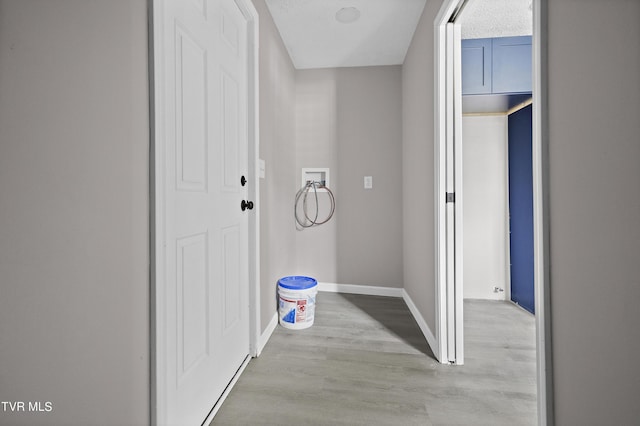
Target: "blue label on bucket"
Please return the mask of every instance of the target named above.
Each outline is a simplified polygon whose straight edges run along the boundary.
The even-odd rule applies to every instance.
[[[285,322],[291,323],[295,323],[296,313],[296,308],[292,309],[281,319]]]

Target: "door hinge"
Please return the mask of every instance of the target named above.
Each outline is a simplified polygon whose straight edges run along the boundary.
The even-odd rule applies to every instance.
[[[447,192],[446,195],[446,203],[454,203],[455,201],[455,193],[451,193]]]

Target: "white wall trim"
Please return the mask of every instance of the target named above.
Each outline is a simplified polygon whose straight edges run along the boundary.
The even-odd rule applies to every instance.
[[[249,219],[249,268],[250,340],[250,356],[258,356],[261,326],[260,321],[260,219],[261,210],[259,166],[259,20],[259,15],[251,0],[234,0],[244,15],[248,25],[248,50],[247,54],[248,90],[249,101],[248,110],[248,177],[249,181],[248,198],[256,201],[256,207]]]
[[[322,292],[344,293],[368,295],[391,297],[402,297],[403,288],[371,286],[364,285],[344,284],[330,283],[318,282],[318,290]]]
[[[455,22],[452,24],[453,60],[455,72],[453,80],[454,124],[453,128],[454,138],[454,180],[455,203],[449,203],[454,208],[454,265],[454,272],[455,276],[453,292],[453,300],[455,323],[455,364],[464,365],[464,323],[463,319],[464,303],[463,299],[464,291],[464,225],[463,216],[464,206],[463,163],[462,106],[461,66],[461,25]]]
[[[164,374],[166,370],[165,350],[166,340],[164,335],[165,323],[165,287],[164,266],[166,262],[164,254],[164,244],[162,234],[165,225],[164,198],[162,183],[164,156],[164,100],[162,83],[164,78],[164,53],[163,49],[164,25],[164,2],[160,0],[150,1],[149,19],[150,28],[149,37],[150,110],[150,157],[149,161],[150,175],[150,287],[150,399],[150,425],[162,424],[166,418],[167,394],[167,381]]]
[[[448,363],[447,324],[447,305],[446,301],[447,287],[446,274],[447,270],[446,241],[446,212],[444,199],[446,190],[446,148],[447,126],[446,114],[440,112],[447,109],[446,96],[447,70],[446,55],[446,23],[457,6],[457,0],[448,0],[448,5],[442,7],[434,23],[434,50],[436,59],[434,63],[434,110],[436,114],[434,130],[434,183],[435,236],[435,284],[435,318],[436,337],[438,343],[436,357],[441,363]]]
[[[254,357],[259,357],[262,351],[266,345],[276,328],[278,324],[279,317],[278,316],[278,312],[275,312],[272,318],[266,328],[262,333],[259,338],[256,352]]]
[[[409,295],[404,288],[402,291],[402,297],[409,309],[421,330],[426,339],[428,344],[430,347],[432,352],[436,355],[438,347],[438,342],[435,336],[428,325],[426,321]]]
[[[548,59],[547,55],[548,37],[548,0],[533,0],[533,62],[533,108],[533,131],[532,138],[534,230],[534,280],[535,302],[536,337],[538,424],[542,426],[553,426],[555,422],[553,382],[550,282],[550,272],[549,187],[549,159],[548,146],[549,142],[548,117]]]

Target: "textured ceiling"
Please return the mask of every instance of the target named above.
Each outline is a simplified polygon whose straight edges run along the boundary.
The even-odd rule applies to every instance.
[[[295,67],[299,69],[402,64],[425,4],[425,0],[265,0]],[[462,25],[462,38],[476,38],[525,35],[532,34],[531,0],[470,0],[458,20]],[[336,21],[336,12],[346,7],[356,7],[360,12],[360,17],[353,23],[346,24]]]
[[[425,4],[425,0],[265,0],[268,6],[294,64],[297,69],[402,64]],[[348,25],[335,20],[336,11],[346,7],[356,7],[361,12],[358,20]]]
[[[532,12],[530,8],[532,0],[470,0],[463,10],[458,20],[462,27],[462,39],[475,38],[483,38],[528,35],[532,35]]]

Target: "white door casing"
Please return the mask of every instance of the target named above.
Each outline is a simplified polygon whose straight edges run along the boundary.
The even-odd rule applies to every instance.
[[[436,111],[444,111],[435,120],[435,150],[436,236],[436,338],[438,342],[437,357],[441,363],[464,364],[463,325],[463,309],[462,218],[463,207],[462,186],[462,156],[456,154],[462,152],[461,73],[453,71],[461,68],[460,26],[454,23],[446,22],[435,27],[436,50],[436,68],[435,105]],[[454,13],[454,7],[440,13]],[[441,16],[435,20],[440,23]]]
[[[249,259],[257,259],[255,252],[250,253],[249,221],[254,212],[241,210],[241,201],[248,199],[249,189],[257,181],[249,154],[258,147],[248,145],[254,130],[250,125],[253,115],[250,109],[249,30],[247,19],[234,0],[156,0],[154,4],[155,160],[155,311],[152,315],[155,328],[153,339],[154,376],[152,380],[153,422],[157,424],[199,425],[205,420],[250,353],[250,270]],[[241,185],[241,176],[245,176],[247,184]],[[252,188],[251,195],[257,195],[257,188]]]
[[[454,196],[455,200],[453,204],[454,210],[454,232],[449,240],[455,247],[454,252],[455,264],[453,270],[455,278],[451,297],[453,301],[453,315],[455,319],[455,330],[454,343],[455,349],[453,359],[455,363],[460,365],[464,364],[464,354],[463,297],[464,291],[463,226],[463,207],[464,203],[463,182],[463,148],[462,119],[461,46],[461,25],[452,22],[449,26],[450,35],[449,39],[454,40],[450,52],[453,57],[453,91],[452,95],[454,124],[453,129],[453,155],[452,164],[453,168]]]

